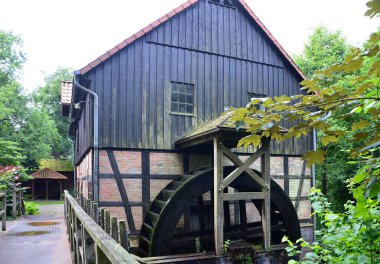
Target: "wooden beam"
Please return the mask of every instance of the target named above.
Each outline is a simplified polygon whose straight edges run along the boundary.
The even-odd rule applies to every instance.
[[[223,152],[233,163],[239,167],[239,168],[235,169],[230,175],[229,174],[223,182],[222,188],[224,188],[228,186],[232,181],[244,171],[254,179],[261,187],[264,187],[266,184],[262,178],[258,175],[251,169],[249,167],[252,164],[248,164],[248,168],[247,166],[246,168],[245,162],[242,162],[237,155],[231,152],[230,150],[223,146],[221,146]],[[264,154],[264,152],[263,148],[261,148],[249,158],[248,158],[246,162],[252,161],[252,163],[258,158],[262,155]]]
[[[112,150],[108,149],[107,152],[111,167],[114,174],[115,180],[122,200],[124,207],[124,209],[129,227],[131,231],[135,231],[136,230],[133,216],[131,207],[129,203],[129,199],[122,179],[121,180],[119,168],[114,154]]]
[[[248,200],[261,200],[265,199],[266,195],[266,193],[264,192],[241,192],[237,193],[232,193],[224,194],[223,200],[226,201],[231,201]]]
[[[34,186],[35,181],[34,183],[35,180],[32,180],[32,200],[36,199],[35,198],[35,184]]]
[[[204,203],[203,196],[201,196],[197,199],[198,207],[198,211],[199,219],[198,217],[200,232],[201,232],[201,236],[205,235],[206,226],[205,223],[204,207]]]
[[[263,235],[264,239],[263,242],[263,246],[265,250],[270,250],[271,236],[271,227],[270,210],[271,212],[270,205],[270,139],[263,139],[262,144],[263,148],[265,152],[261,161],[262,175],[266,185],[262,191],[266,193],[262,208],[262,219]]]
[[[306,159],[303,163],[302,171],[301,173],[300,182],[298,187],[296,200],[295,204],[295,208],[298,213],[299,206],[300,200],[300,199],[302,192],[303,186],[306,170]]]
[[[222,164],[223,156],[223,152],[221,146],[220,140],[218,138],[214,138],[213,142],[214,154],[214,231],[215,251],[216,255],[223,255],[223,225],[224,221],[223,198],[223,189],[221,189],[221,185],[223,180],[223,162]]]
[[[6,231],[6,212],[7,208],[6,199],[6,193],[0,193],[0,197],[2,205],[2,210],[0,211],[0,215],[2,219],[2,231]]]
[[[62,196],[62,183],[63,182],[59,181],[59,190],[60,188],[59,196],[59,200],[61,200]]]
[[[224,199],[225,195],[228,194],[228,188],[225,188],[223,191],[224,195],[223,196],[224,203],[223,201],[224,215],[224,223],[226,227],[230,227],[231,226],[230,215],[230,204],[228,200]]]
[[[246,202],[242,200],[240,200],[239,203],[240,219],[240,223],[241,229],[243,236],[244,239],[246,239],[248,238],[247,229],[247,223],[246,206]]]
[[[46,197],[46,200],[48,200],[48,183],[50,182],[46,181],[45,180],[45,185],[46,189],[45,187],[46,191],[46,195],[45,193]]]

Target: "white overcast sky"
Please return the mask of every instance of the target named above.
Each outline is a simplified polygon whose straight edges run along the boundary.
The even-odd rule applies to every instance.
[[[24,50],[27,54],[27,62],[24,68],[23,83],[26,90],[31,91],[41,84],[45,75],[51,73],[60,66],[80,69],[126,38],[133,34],[184,2],[186,0],[108,0],[104,1],[96,0],[0,0],[2,9],[0,17],[0,29],[18,34],[24,39]],[[366,9],[365,0],[246,0],[247,3],[290,55],[302,52],[303,45],[314,28],[320,25],[324,25],[331,29],[340,30],[351,44],[358,45],[364,41],[380,24],[378,19],[369,19],[363,15]]]

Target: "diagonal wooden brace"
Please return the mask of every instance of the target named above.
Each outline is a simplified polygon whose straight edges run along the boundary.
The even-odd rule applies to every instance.
[[[223,189],[227,187],[240,175],[244,172],[245,172],[256,182],[262,187],[267,187],[265,182],[259,175],[249,168],[251,164],[257,160],[259,158],[265,153],[265,148],[261,148],[251,156],[244,162],[239,159],[237,155],[233,153],[223,145],[220,145],[221,149],[222,149],[225,156],[226,156],[238,167],[233,171],[224,179],[220,188],[223,190]]]

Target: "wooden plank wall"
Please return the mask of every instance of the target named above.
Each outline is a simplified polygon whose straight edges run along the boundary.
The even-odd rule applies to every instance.
[[[175,140],[198,123],[215,118],[222,113],[226,106],[245,106],[249,100],[248,92],[263,94],[270,96],[298,94],[300,78],[282,57],[257,25],[238,7],[232,8],[210,3],[205,0],[201,1],[173,18],[116,54],[81,78],[89,81],[89,87],[99,95],[100,103],[100,147],[120,148],[173,149]],[[174,115],[170,113],[170,96],[171,82],[194,83],[194,116]],[[296,142],[290,141],[285,144],[272,146],[273,153],[298,155],[311,146],[311,137],[307,140],[303,139]],[[80,124],[79,138],[91,135],[83,131]],[[84,126],[91,127],[90,122]]]

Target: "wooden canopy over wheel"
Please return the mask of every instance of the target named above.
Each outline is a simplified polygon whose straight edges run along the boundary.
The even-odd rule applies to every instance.
[[[195,252],[195,239],[199,237],[202,245],[202,250],[214,251],[213,224],[213,199],[212,194],[214,174],[213,168],[206,168],[189,173],[172,182],[163,189],[152,203],[142,225],[139,247],[142,256],[155,256]],[[259,244],[263,241],[262,222],[250,219],[248,207],[252,208],[257,212],[261,212],[262,200],[242,200],[238,202],[224,202],[223,212],[225,220],[224,227],[224,239],[242,239],[254,244]],[[300,227],[296,212],[292,203],[280,186],[272,180],[271,185],[271,227],[272,243],[279,244],[282,237],[287,234],[294,241],[300,237]],[[229,192],[233,189],[235,194],[250,192],[259,192],[260,186],[246,173],[231,183]],[[234,171],[237,167],[224,167],[224,177]],[[188,213],[190,221],[181,225],[182,219]]]

